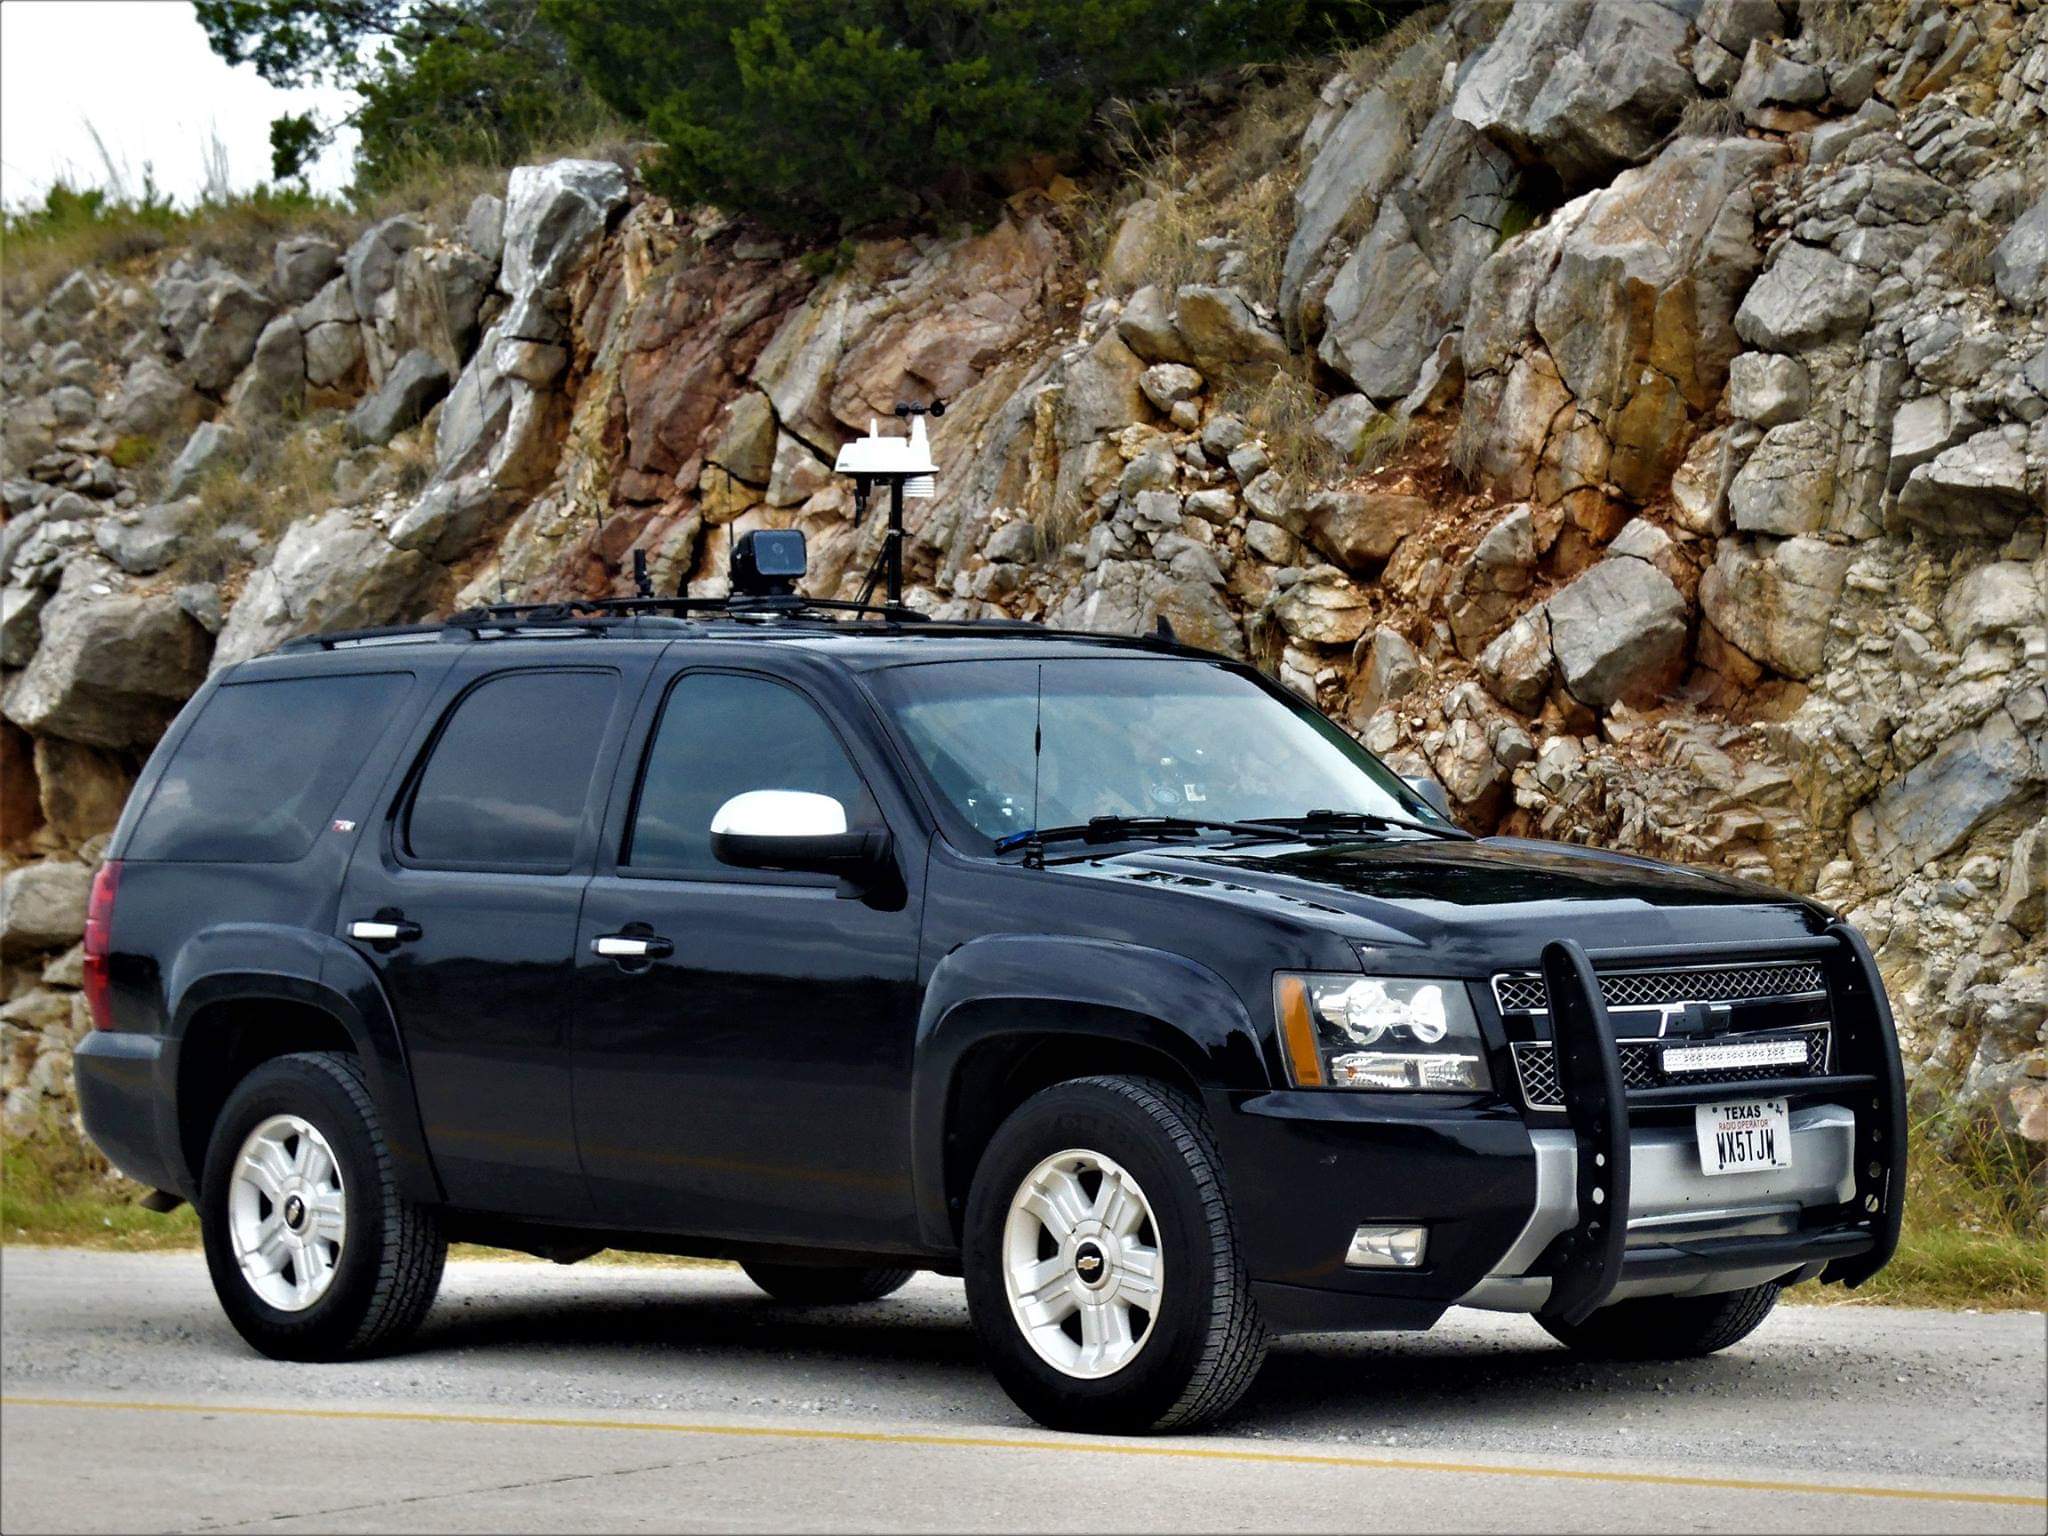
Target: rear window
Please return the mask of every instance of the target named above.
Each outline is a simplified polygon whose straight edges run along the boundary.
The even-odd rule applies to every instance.
[[[136,826],[124,856],[138,860],[280,863],[303,858],[411,684],[410,673],[375,673],[228,684],[216,690],[184,736]]]
[[[470,690],[457,703],[432,748],[405,822],[405,851],[414,862],[445,867],[494,866],[560,872],[572,862],[600,748],[619,684],[615,672],[564,670],[502,674]]]

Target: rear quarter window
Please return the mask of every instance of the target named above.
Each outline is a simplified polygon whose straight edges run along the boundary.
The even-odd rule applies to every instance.
[[[138,860],[252,863],[288,863],[304,856],[411,685],[409,673],[374,673],[230,683],[215,691],[179,744],[139,819],[124,856]]]

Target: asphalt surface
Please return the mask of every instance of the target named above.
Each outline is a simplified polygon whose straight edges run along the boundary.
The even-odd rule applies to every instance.
[[[861,1308],[798,1310],[767,1301],[735,1270],[457,1262],[417,1346],[400,1357],[343,1366],[288,1366],[254,1356],[219,1316],[197,1254],[121,1255],[10,1248],[0,1258],[0,1525],[7,1533],[60,1530],[988,1529],[1141,1530],[2048,1530],[2048,1317],[1785,1306],[1745,1344],[1703,1363],[1616,1366],[1575,1361],[1525,1319],[1456,1311],[1431,1335],[1301,1336],[1277,1344],[1244,1415],[1219,1433],[1166,1440],[1091,1440],[1036,1430],[981,1370],[958,1282],[923,1276],[896,1297]]]

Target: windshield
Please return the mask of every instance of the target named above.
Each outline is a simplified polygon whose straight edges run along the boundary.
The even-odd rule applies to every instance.
[[[905,665],[873,674],[872,683],[948,812],[949,829],[968,847],[975,837],[997,840],[1032,828],[1035,766],[1038,828],[1074,826],[1102,816],[1194,817],[1217,822],[1304,816],[1313,811],[1353,812],[1448,825],[1387,768],[1313,708],[1225,664],[1161,657],[954,661]],[[1034,766],[1034,723],[1042,715],[1042,749]]]

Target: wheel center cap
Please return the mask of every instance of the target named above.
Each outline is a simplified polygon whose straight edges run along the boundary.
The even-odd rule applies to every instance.
[[[296,1232],[303,1227],[307,1211],[306,1203],[297,1193],[287,1197],[283,1205],[283,1217],[287,1226]]]
[[[1091,1288],[1099,1288],[1109,1279],[1109,1266],[1102,1248],[1093,1241],[1084,1241],[1075,1250],[1074,1267],[1083,1283]]]

